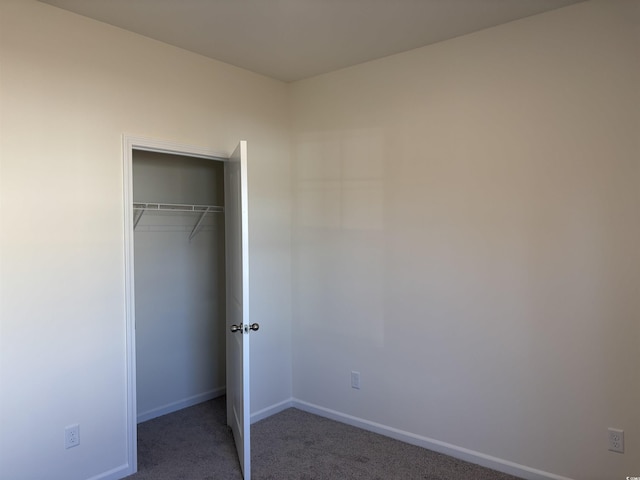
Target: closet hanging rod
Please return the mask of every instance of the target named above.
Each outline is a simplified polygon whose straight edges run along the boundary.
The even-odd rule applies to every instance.
[[[224,207],[212,205],[175,204],[159,203],[144,203],[134,202],[133,205],[134,214],[133,225],[134,231],[137,226],[141,218],[145,212],[150,211],[179,212],[188,212],[201,214],[189,237],[189,241],[201,230],[203,221],[205,217],[208,213],[217,213],[224,212]]]
[[[133,211],[166,211],[183,212],[206,213],[212,213],[216,212],[219,213],[224,212],[224,206],[206,205],[178,204],[160,203],[141,203],[135,202],[133,205]]]

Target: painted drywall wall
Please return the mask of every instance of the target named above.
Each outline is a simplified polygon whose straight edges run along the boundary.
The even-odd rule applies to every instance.
[[[201,212],[158,212],[147,209],[139,219],[134,234],[137,414],[138,421],[144,421],[225,394],[225,375],[226,355],[224,213],[209,213],[200,220]],[[133,202],[148,202],[224,206],[224,164],[219,161],[144,151],[133,151]],[[199,223],[199,231],[191,239],[191,231]]]
[[[639,296],[640,274],[640,148],[639,59],[640,1],[587,2],[293,84],[292,99],[294,214],[293,260],[294,312],[294,397],[306,403],[381,425],[466,452],[531,478],[617,479],[640,472]],[[607,452],[607,426],[625,429],[626,454]],[[350,388],[350,371],[361,372],[361,390]]]
[[[122,134],[127,134],[208,148],[229,154],[242,138],[249,144],[251,310],[262,328],[252,339],[252,381],[252,410],[257,411],[291,397],[290,313],[290,160],[285,85],[32,0],[3,0],[0,4],[0,175],[1,207],[0,230],[0,477],[15,479],[54,478],[77,479],[118,477],[127,467],[124,275]],[[63,446],[63,427],[79,423],[81,445],[67,451]]]

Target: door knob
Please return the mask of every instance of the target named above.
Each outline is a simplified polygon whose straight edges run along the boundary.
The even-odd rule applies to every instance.
[[[234,324],[230,326],[230,331],[233,333],[238,332],[242,333],[243,329],[243,324],[237,325]]]
[[[255,331],[259,330],[259,326],[260,327],[258,323],[254,323],[249,326],[250,330]]]

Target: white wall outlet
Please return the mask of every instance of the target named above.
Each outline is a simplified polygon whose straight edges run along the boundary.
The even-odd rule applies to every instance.
[[[76,424],[65,427],[65,448],[68,449],[76,446],[80,444],[79,430],[79,426],[80,425]]]
[[[360,389],[360,372],[352,371],[351,374],[351,387],[355,389]]]
[[[608,430],[608,443],[609,447],[608,450],[620,453],[624,453],[624,431],[620,429],[610,428]]]

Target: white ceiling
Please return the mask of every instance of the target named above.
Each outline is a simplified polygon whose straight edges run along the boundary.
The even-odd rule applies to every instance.
[[[578,2],[584,0],[40,0],[44,2],[215,59],[287,82],[305,78],[430,44]]]

